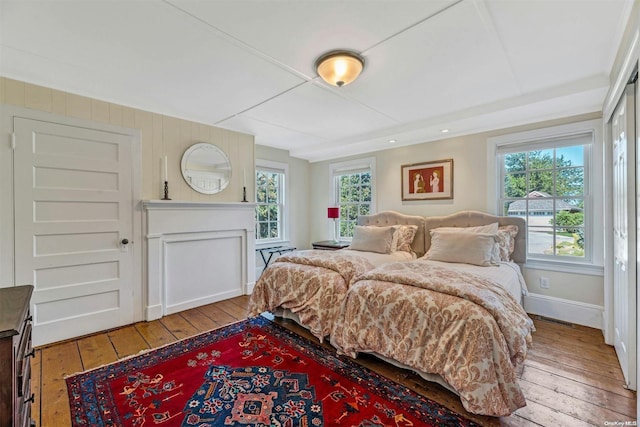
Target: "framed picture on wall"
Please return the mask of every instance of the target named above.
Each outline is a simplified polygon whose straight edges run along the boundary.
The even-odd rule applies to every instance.
[[[402,196],[402,201],[417,200],[436,200],[453,199],[453,159],[442,160],[402,165],[401,170]]]

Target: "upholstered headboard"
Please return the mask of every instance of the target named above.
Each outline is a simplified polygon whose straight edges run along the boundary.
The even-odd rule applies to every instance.
[[[412,249],[419,258],[425,253],[425,218],[421,216],[406,215],[395,211],[384,211],[382,212],[370,215],[363,215],[358,217],[358,225],[371,226],[413,225],[419,226],[412,245]]]
[[[515,262],[523,265],[526,261],[526,253],[527,249],[525,220],[517,217],[506,217],[496,216],[481,212],[475,211],[462,211],[447,216],[429,217],[425,218],[425,242],[424,245],[427,252],[431,244],[431,239],[430,230],[435,228],[444,227],[469,227],[489,224],[498,222],[499,226],[510,225],[518,225],[518,233],[515,240],[515,248],[512,257]]]

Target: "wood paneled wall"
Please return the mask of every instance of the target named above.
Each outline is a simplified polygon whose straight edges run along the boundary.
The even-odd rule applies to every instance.
[[[142,180],[142,199],[160,199],[162,195],[162,164],[165,154],[168,158],[169,172],[170,197],[174,200],[192,201],[231,202],[242,200],[243,173],[246,173],[247,199],[253,202],[254,186],[253,174],[255,162],[254,136],[211,126],[94,99],[6,78],[0,76],[0,103],[53,113],[59,115],[77,118],[139,130],[141,134]],[[192,190],[183,179],[179,169],[183,152],[195,142],[208,142],[216,145],[226,152],[232,164],[232,175],[230,185],[220,193],[213,195],[203,195]]]

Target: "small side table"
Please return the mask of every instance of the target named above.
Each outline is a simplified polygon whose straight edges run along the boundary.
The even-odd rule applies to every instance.
[[[330,240],[325,240],[327,241],[323,241],[313,242],[312,245],[313,249],[324,250],[337,250],[345,248],[349,246],[349,242],[337,242]]]

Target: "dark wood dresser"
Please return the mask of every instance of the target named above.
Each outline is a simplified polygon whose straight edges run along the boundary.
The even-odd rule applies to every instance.
[[[29,307],[33,286],[26,285],[16,287],[0,288],[0,427],[28,427],[34,425],[31,419],[31,405],[34,399],[31,389],[30,377],[31,373],[30,360],[35,355],[31,344],[32,319],[29,312]]]

